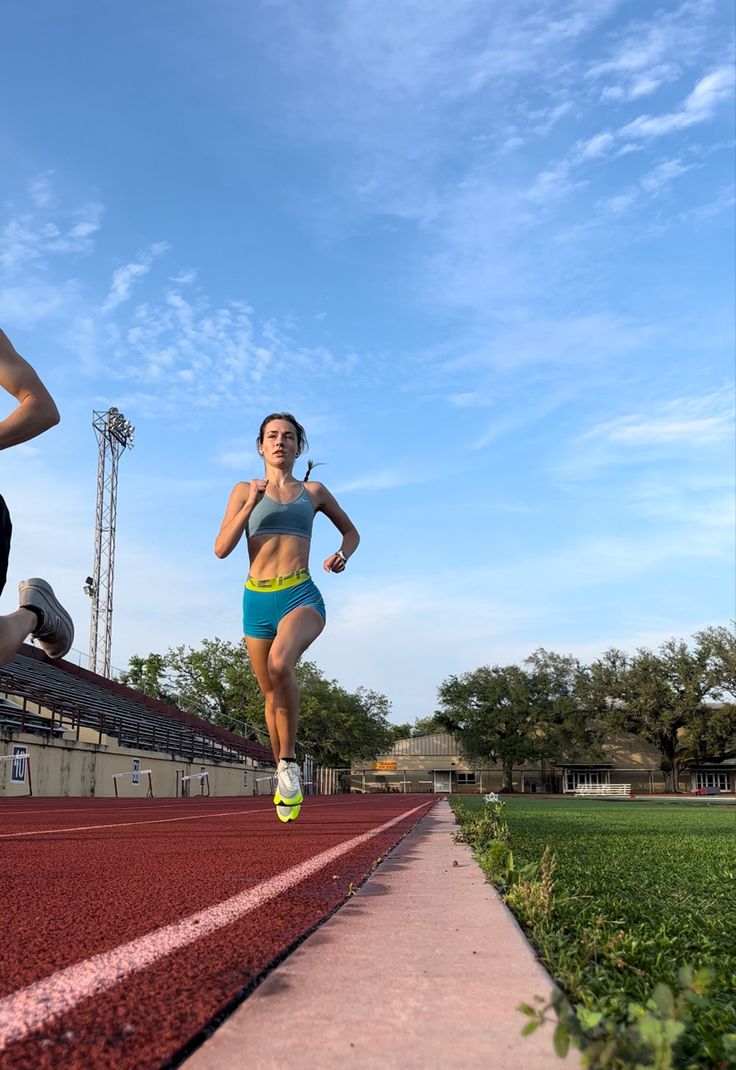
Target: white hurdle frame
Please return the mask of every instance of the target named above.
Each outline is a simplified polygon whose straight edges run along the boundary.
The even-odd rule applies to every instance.
[[[184,774],[183,770],[177,769],[177,797],[186,798],[190,797],[189,784],[191,780],[198,779],[200,783],[200,797],[209,797],[211,793],[208,771],[202,771],[190,774]],[[203,789],[206,783],[206,791]]]
[[[117,779],[123,777],[131,777],[135,775],[148,777],[148,790],[146,796],[148,798],[153,798],[154,795],[151,776],[152,774],[152,769],[143,769],[112,774],[115,798],[119,798],[117,783]]]
[[[4,755],[0,756],[0,761],[20,761],[25,763],[24,772],[24,779],[27,779],[28,785],[28,797],[33,795],[32,787],[31,766],[30,761],[31,755],[27,752],[23,754]]]

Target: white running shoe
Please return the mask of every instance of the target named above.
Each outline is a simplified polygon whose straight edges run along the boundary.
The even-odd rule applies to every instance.
[[[303,799],[300,778],[299,767],[296,761],[290,761],[281,759],[277,767],[277,785],[273,800],[276,807],[277,815],[282,822],[294,821],[298,817]]]
[[[74,629],[71,617],[56,597],[48,581],[35,577],[19,582],[19,607],[35,610],[39,618],[39,624],[32,634],[49,658],[62,658],[71,648],[74,635]]]

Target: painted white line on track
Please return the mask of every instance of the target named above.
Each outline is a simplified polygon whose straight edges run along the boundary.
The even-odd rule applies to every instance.
[[[108,829],[130,826],[141,827],[147,825],[197,820],[204,820],[211,818],[230,816],[238,816],[245,814],[271,812],[271,807],[261,809],[239,810],[232,810],[220,812],[210,812],[182,817],[168,817],[139,821],[131,821],[52,829],[30,830],[14,833],[0,834],[0,840],[6,840],[12,838],[70,833],[72,832]]]
[[[223,805],[226,799],[232,799],[234,805],[247,805],[250,801],[255,802],[262,801],[269,797],[265,795],[257,796],[229,796],[209,797],[194,796],[189,799],[176,798],[172,797],[169,801],[154,799],[150,802],[143,802],[126,799],[102,798],[92,802],[86,807],[49,806],[48,808],[34,807],[23,809],[4,808],[0,798],[0,817],[13,817],[17,815],[37,815],[41,816],[50,814],[57,816],[75,813],[111,814],[118,813],[156,813],[173,809],[192,809],[200,805]]]
[[[109,990],[132,974],[240,919],[288,890],[345,854],[410,817],[427,804],[421,804],[367,832],[354,837],[264,882],[257,887],[236,895],[214,906],[62,970],[0,1000],[0,1052],[45,1025],[52,1019],[71,1011],[81,1002]]]
[[[111,812],[124,810],[127,814],[140,810],[141,812],[150,813],[152,808],[144,804],[128,807],[113,806],[107,807],[103,805],[96,808],[92,806],[86,807],[55,807],[47,809],[34,808],[25,810],[4,809],[0,799],[0,816],[5,818],[19,816],[42,816],[50,814],[57,817],[61,814],[82,813],[88,813],[92,810],[100,814],[107,810]],[[169,804],[155,807],[156,812],[168,809],[176,808],[174,804]]]
[[[165,817],[140,821],[132,821],[96,824],[84,826],[53,828],[42,829],[0,834],[0,840],[33,836],[49,835],[80,831],[94,831],[103,829],[133,826],[194,820],[202,820],[212,817],[235,816],[258,813],[271,812],[271,806],[263,808],[257,807],[242,807],[231,810],[215,812],[205,811],[201,813],[179,817]],[[327,807],[333,812],[342,808],[349,811],[354,807],[354,803],[322,802],[309,805],[309,811],[313,812],[316,807],[322,808]],[[338,796],[320,797],[320,799],[334,799]],[[306,799],[317,798],[313,796]],[[142,812],[151,812],[147,810]]]

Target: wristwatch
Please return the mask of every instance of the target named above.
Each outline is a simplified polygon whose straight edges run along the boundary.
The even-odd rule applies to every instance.
[[[345,566],[347,563],[348,559],[344,553],[340,548],[339,550],[335,552],[335,556],[338,556],[342,561]]]

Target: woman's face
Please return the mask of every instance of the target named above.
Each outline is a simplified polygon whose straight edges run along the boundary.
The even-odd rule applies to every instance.
[[[260,451],[266,463],[276,467],[283,467],[293,464],[298,454],[298,441],[296,428],[287,420],[277,419],[269,422],[264,429]]]

